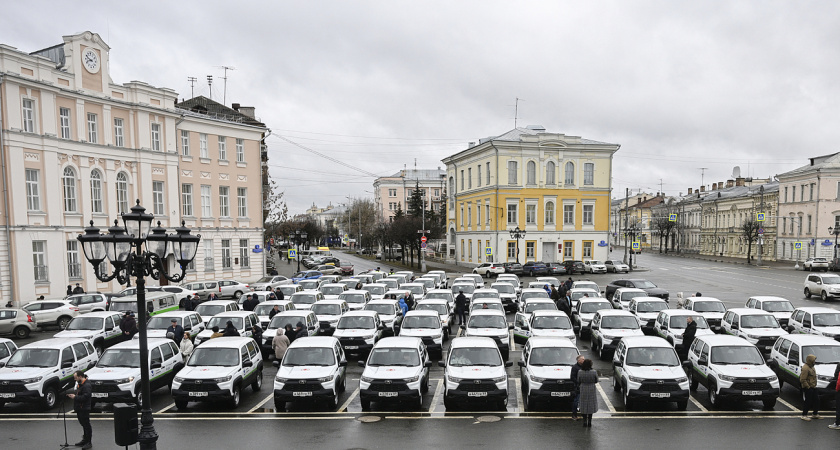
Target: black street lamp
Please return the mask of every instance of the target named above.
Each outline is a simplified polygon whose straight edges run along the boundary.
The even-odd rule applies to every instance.
[[[837,257],[838,239],[838,235],[840,235],[840,226],[836,227],[831,227],[831,225],[828,229],[830,234],[833,234],[835,239],[834,243],[833,262],[833,263],[836,261]]]
[[[293,235],[296,246],[297,252],[297,272],[300,272],[300,262],[301,258],[300,251],[300,245],[307,241],[307,233],[304,231],[296,230]]]
[[[518,243],[520,239],[524,239],[527,231],[521,230],[518,226],[514,229],[509,231],[512,239],[516,239],[516,262],[518,265],[519,261],[518,257],[519,255],[519,245]]]
[[[85,257],[93,266],[95,275],[100,281],[107,282],[116,279],[120,285],[126,285],[132,276],[136,277],[140,357],[141,385],[142,394],[141,405],[141,426],[138,437],[141,449],[147,450],[156,449],[157,434],[153,425],[154,420],[152,415],[147,333],[147,312],[145,294],[145,277],[150,276],[157,281],[162,277],[172,282],[178,283],[185,277],[186,267],[194,260],[201,235],[190,235],[190,229],[185,227],[183,221],[181,227],[176,228],[174,234],[167,234],[158,221],[157,227],[151,228],[154,215],[146,213],[138,201],[129,214],[122,213],[123,227],[118,226],[119,221],[115,220],[114,225],[108,229],[108,234],[100,234],[100,229],[91,224],[76,238],[82,245]],[[173,253],[180,268],[180,274],[172,275],[167,274],[165,260],[169,253]],[[113,267],[113,271],[110,275],[100,272],[100,265],[107,258]]]

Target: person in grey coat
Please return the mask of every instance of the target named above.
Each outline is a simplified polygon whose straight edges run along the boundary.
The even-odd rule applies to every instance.
[[[592,416],[598,410],[597,399],[596,386],[598,382],[598,375],[592,368],[592,360],[585,359],[578,374],[578,383],[580,387],[580,392],[579,407],[580,413],[583,418],[583,427],[591,427]]]

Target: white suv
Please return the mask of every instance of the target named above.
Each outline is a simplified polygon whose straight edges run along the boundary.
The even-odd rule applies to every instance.
[[[752,344],[742,338],[726,335],[697,336],[689,351],[688,356],[692,367],[690,373],[691,390],[696,390],[699,383],[707,388],[709,400],[713,407],[719,408],[723,399],[749,400],[761,400],[768,409],[776,405],[780,387],[777,375],[766,365],[761,352]]]
[[[504,362],[501,354],[496,344],[492,339],[485,337],[459,337],[452,341],[446,361],[440,361],[438,365],[445,367],[444,376],[444,404],[446,409],[450,410],[460,403],[466,403],[474,401],[488,402],[503,411],[506,407],[508,402],[508,377],[505,368],[512,366],[512,362]]]
[[[29,303],[21,308],[25,310],[30,314],[37,324],[38,328],[51,325],[56,325],[61,329],[66,328],[72,318],[79,314],[79,308],[75,306],[68,300],[43,300]]]
[[[620,287],[622,288],[617,288],[610,299],[616,309],[627,309],[631,300],[636,297],[647,297],[648,295],[644,290],[635,288]]]
[[[822,274],[812,273],[808,275],[804,284],[804,293],[806,298],[809,298],[813,295],[818,295],[823,301],[827,301],[829,298],[834,299],[840,298],[840,275],[826,273]]]
[[[429,390],[429,369],[431,365],[426,347],[419,337],[401,337],[385,338],[378,342],[371,351],[366,362],[358,361],[364,370],[360,378],[360,389],[359,394],[362,411],[369,410],[371,401],[396,400],[409,400],[417,409],[422,408],[424,394]]]
[[[802,307],[795,310],[792,315],[788,327],[788,331],[793,334],[805,334],[820,335],[832,338],[840,341],[840,311],[824,307]]]
[[[584,263],[584,271],[587,273],[602,273],[607,274],[607,268],[604,262],[596,260],[585,260]]]
[[[150,338],[166,338],[166,331],[171,324],[171,320],[174,318],[177,324],[182,326],[185,332],[189,332],[193,341],[199,333],[205,329],[203,319],[198,313],[190,311],[172,311],[154,315],[147,324],[147,336]],[[139,339],[139,333],[134,335],[134,339]]]
[[[565,312],[553,310],[539,310],[529,314],[516,313],[513,326],[513,333],[515,341],[523,344],[528,341],[531,337],[548,337],[567,338],[574,344],[576,341],[575,333],[579,331],[579,327],[573,326],[571,321]]]
[[[210,340],[194,350],[184,368],[179,371],[173,380],[171,390],[175,405],[180,410],[186,409],[189,402],[225,402],[231,409],[239,406],[241,398],[241,390],[250,385],[255,392],[261,389],[263,381],[263,361],[261,353],[253,339],[244,337],[223,337]]]
[[[349,290],[339,295],[338,299],[346,302],[351,311],[362,310],[364,307],[372,298],[369,292],[361,289],[359,290]]]
[[[586,333],[588,336],[591,332],[590,326],[596,312],[603,310],[613,310],[612,304],[604,298],[597,297],[595,298],[586,298],[579,301],[572,309],[572,320],[573,324],[579,327],[579,335],[582,339]]]
[[[276,314],[269,323],[263,334],[264,341],[260,344],[264,354],[273,354],[273,340],[277,333],[285,333],[285,329],[286,325],[290,325],[294,331],[298,323],[301,323],[308,336],[317,336],[319,330],[317,318],[314,313],[308,310],[288,310]]]
[[[443,328],[440,322],[440,317],[436,311],[422,311],[415,310],[407,312],[400,327],[399,337],[416,337],[420,339],[425,346],[428,352],[436,355],[438,360],[442,358],[442,348],[444,336]]]
[[[823,336],[801,335],[787,335],[779,338],[771,350],[770,359],[770,365],[779,377],[780,388],[785,381],[795,388],[801,388],[800,381],[801,369],[805,363],[806,358],[810,353],[816,356],[815,368],[817,375],[817,391],[822,398],[833,398],[835,394],[836,379],[834,373],[837,363],[840,359],[840,343],[832,339]]]
[[[726,310],[724,303],[718,299],[709,297],[690,297],[684,300],[683,309],[692,311],[704,317],[712,330],[716,333],[722,333],[722,320]]]
[[[680,309],[667,309],[660,311],[654,325],[654,333],[664,339],[676,349],[683,350],[683,335],[687,326],[687,318],[691,316],[696,325],[695,339],[697,337],[714,334],[703,316],[692,312]]]
[[[340,295],[350,289],[345,284],[339,283],[328,283],[320,286],[318,290],[323,294],[325,300],[335,300],[339,299]]]
[[[276,411],[285,411],[286,402],[311,402],[319,400],[326,400],[329,409],[334,409],[338,402],[339,394],[345,390],[346,384],[346,370],[347,362],[341,345],[336,337],[319,337],[297,338],[288,348],[281,363],[274,381],[274,400]]]
[[[372,348],[382,337],[385,328],[376,311],[349,311],[340,318],[333,336],[338,338],[346,354],[356,354],[361,355],[369,353]]]
[[[69,296],[65,299],[71,302],[70,303],[78,308],[81,313],[97,311],[104,311],[108,309],[108,298],[106,295],[99,293],[87,293],[85,294],[78,294]]]
[[[510,335],[509,330],[514,328],[507,323],[504,312],[487,309],[475,310],[470,314],[466,325],[462,325],[463,336],[478,336],[491,338],[497,345],[504,360],[507,361],[509,357],[510,339]]]
[[[64,330],[54,335],[55,338],[80,338],[88,340],[94,347],[98,355],[101,356],[103,351],[110,346],[125,340],[125,336],[119,328],[119,324],[122,316],[120,313],[103,311],[86,313],[73,318]]]
[[[334,300],[322,300],[315,303],[311,306],[310,310],[315,313],[319,322],[319,335],[330,335],[335,331],[338,321],[342,315],[349,311],[349,307],[345,301],[336,299]]]
[[[6,403],[17,402],[40,403],[43,408],[50,409],[56,405],[59,394],[74,385],[73,373],[79,370],[85,371],[94,366],[98,359],[97,353],[88,340],[73,338],[52,338],[35,342],[21,347],[13,354],[4,367],[0,369],[0,408]]]
[[[453,311],[448,301],[441,299],[428,299],[428,298],[416,304],[415,310],[422,311],[429,310],[434,311],[439,315],[444,332],[444,341],[448,340],[452,332],[452,326],[454,323],[454,316]]]
[[[741,337],[753,344],[764,354],[769,354],[778,337],[789,334],[781,328],[775,317],[771,314],[760,310],[744,308],[734,308],[727,311],[724,317],[722,325],[724,333]]]
[[[613,361],[613,376],[612,380],[613,390],[622,392],[626,410],[631,410],[636,401],[665,402],[676,402],[678,410],[685,411],[689,400],[689,380],[674,348],[662,338],[650,336],[623,338],[615,350]]]
[[[529,339],[522,352],[521,359],[518,363],[521,374],[521,383],[522,395],[525,409],[531,410],[535,408],[537,402],[543,400],[549,403],[560,401],[572,401],[575,392],[576,380],[571,380],[571,369],[580,353],[576,346],[569,339],[548,337],[535,337]]]
[[[597,353],[600,359],[605,360],[609,351],[615,350],[620,340],[625,337],[632,336],[643,336],[638,319],[631,312],[620,310],[602,310],[595,313],[591,325],[591,337],[590,339],[591,349]]]
[[[393,336],[395,335],[398,328],[402,321],[402,311],[396,300],[372,300],[365,305],[364,310],[377,312],[385,327],[387,333]]]
[[[505,273],[505,267],[500,263],[482,263],[477,267],[473,269],[473,273],[490,278]]]
[[[197,334],[194,339],[194,344],[197,346],[210,340],[210,336],[214,333],[212,329],[216,325],[222,333],[226,326],[227,322],[230,321],[241,337],[251,337],[253,333],[252,328],[254,325],[261,326],[257,315],[249,311],[233,311],[226,313],[218,314],[209,321],[206,329]]]
[[[782,327],[786,329],[789,323],[792,313],[795,309],[790,301],[781,297],[765,296],[753,296],[745,303],[745,307],[765,311],[774,315]]]
[[[634,297],[627,306],[627,310],[636,316],[641,323],[642,329],[645,334],[653,334],[655,321],[660,311],[669,309],[668,304],[662,299],[654,297]]]

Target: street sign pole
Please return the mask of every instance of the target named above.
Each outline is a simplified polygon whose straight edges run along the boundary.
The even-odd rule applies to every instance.
[[[418,230],[417,232],[422,235],[420,241],[421,239],[421,249],[420,253],[421,267],[421,272],[426,273],[426,267],[425,254],[427,243],[427,238],[425,235],[426,233],[430,233],[430,230],[427,230]],[[424,207],[425,209],[425,204]]]

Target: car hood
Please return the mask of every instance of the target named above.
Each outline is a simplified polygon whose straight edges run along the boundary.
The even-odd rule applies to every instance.
[[[637,317],[638,317],[642,320],[647,320],[647,321],[651,320],[655,320],[659,313],[657,312],[647,313],[649,312],[645,312],[643,313],[636,313]]]
[[[364,308],[365,304],[363,303],[348,303],[348,306],[351,311],[361,310]]]
[[[95,367],[86,372],[88,376],[92,381],[100,380],[104,381],[109,380],[113,380],[132,377],[140,377],[140,370],[137,368],[113,367],[103,368]]]
[[[625,370],[629,375],[646,379],[672,379],[686,377],[685,371],[683,370],[681,366],[670,367],[666,366],[625,366]]]
[[[764,337],[771,336],[776,337],[787,334],[785,331],[780,328],[747,328],[745,329],[741,329],[742,332],[749,335],[760,336]]]
[[[547,336],[550,337],[566,337],[574,340],[574,331],[571,329],[550,329],[532,329],[532,336],[535,337]]]
[[[528,366],[528,370],[536,377],[551,379],[570,379],[571,375],[571,366]]]
[[[322,314],[320,315],[316,315],[316,319],[320,322],[337,322],[341,316],[339,315],[326,315]]]
[[[57,373],[55,368],[51,367],[50,368],[32,367],[15,367],[9,368],[5,367],[0,369],[0,380],[17,380],[49,375],[53,373]]]
[[[422,371],[422,366],[409,367],[397,366],[366,366],[363,373],[363,377],[369,377],[379,379],[396,379],[411,378],[416,376]]]
[[[339,295],[332,295],[334,294],[326,295],[325,293],[324,298],[326,300],[337,300],[339,299]]]
[[[334,332],[333,336],[337,338],[340,337],[353,337],[370,336],[371,334],[375,334],[377,330],[373,329],[338,329]]]
[[[638,336],[644,335],[640,329],[600,329],[602,335],[614,336],[615,337]]]
[[[59,332],[54,335],[55,338],[74,338],[89,339],[98,333],[98,331],[92,330],[65,330],[60,332]]]
[[[419,328],[413,328],[407,329],[402,327],[400,331],[400,336],[421,337],[437,337],[441,335],[441,329]]]
[[[310,310],[312,306],[311,304],[295,304],[295,310]]]
[[[749,377],[768,377],[775,376],[775,374],[768,366],[761,364],[763,365],[715,365],[715,369],[721,374],[740,378]]]
[[[229,367],[225,366],[186,366],[176,375],[179,377],[191,379],[210,379],[224,377],[230,375],[234,375],[237,371],[237,367],[233,366]]]
[[[814,326],[813,329],[823,334],[830,335],[836,335],[840,334],[840,326]]]
[[[147,330],[147,337],[150,338],[165,338],[166,336],[166,330],[164,329],[155,329],[151,330]],[[135,338],[138,338],[139,334],[138,332],[136,335],[135,333]]]
[[[656,287],[658,288],[651,288],[643,289],[645,292],[651,296],[663,295],[667,295],[668,291],[664,289],[660,288]]]
[[[494,337],[503,337],[508,335],[508,329],[490,328],[468,328],[466,335],[469,336]]]
[[[701,315],[708,320],[709,319],[722,319],[724,315],[724,313],[716,312],[703,312],[693,311],[696,313],[700,315]]]
[[[447,375],[459,378],[476,379],[484,379],[500,377],[506,375],[505,369],[503,365],[498,366],[446,366],[446,373]]]
[[[826,364],[822,364],[816,363],[815,368],[817,375],[824,376],[828,376],[833,377],[836,366],[836,364],[830,363]]]
[[[286,366],[281,366],[276,375],[283,378],[302,379],[310,379],[326,377],[333,374],[335,366],[294,366],[290,367]]]

